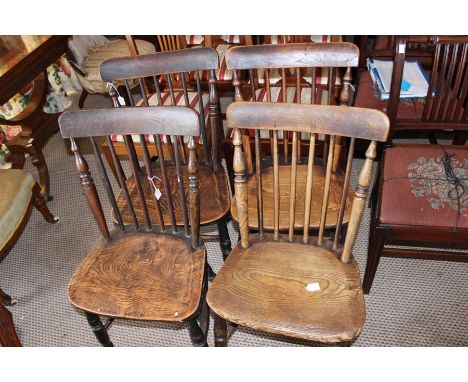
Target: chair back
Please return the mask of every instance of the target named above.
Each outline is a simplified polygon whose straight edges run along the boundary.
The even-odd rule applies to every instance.
[[[215,171],[223,171],[221,164],[220,141],[223,136],[219,102],[219,96],[216,86],[216,79],[215,70],[219,68],[219,60],[216,51],[210,48],[196,48],[171,51],[139,56],[113,59],[103,62],[100,69],[102,79],[109,82],[120,80],[124,82],[130,106],[186,106],[198,111],[204,162]],[[179,138],[179,152],[174,151],[170,136],[161,137],[155,136],[158,152],[165,147],[173,162],[180,156],[182,163],[187,163],[186,142],[180,133]],[[201,77],[203,71],[207,71],[209,75],[209,94],[202,92]],[[116,107],[122,106],[119,96],[115,88],[110,87],[110,94]],[[128,82],[136,78],[140,82],[139,91],[132,93]],[[140,141],[145,151],[146,143],[144,139]],[[144,90],[150,88],[150,92]]]
[[[320,223],[317,241],[318,246],[328,245],[335,250],[342,250],[341,258],[344,263],[349,261],[364,209],[371,177],[377,142],[386,140],[389,128],[388,117],[382,112],[370,109],[335,106],[308,105],[281,103],[243,102],[230,104],[227,110],[227,125],[234,130],[233,140],[234,150],[235,195],[238,212],[242,248],[249,247],[249,228],[247,203],[246,162],[242,147],[241,130],[252,129],[256,131],[263,130],[271,132],[273,137],[273,195],[269,196],[273,198],[274,210],[274,240],[280,239],[279,215],[288,211],[280,211],[280,196],[289,193],[289,223],[288,240],[293,242],[296,223],[295,213],[297,204],[304,207],[304,215],[303,230],[302,240],[306,245],[309,241],[309,225],[312,197],[322,201]],[[363,139],[372,141],[366,153],[366,159],[360,173],[358,183],[353,202],[344,247],[340,248],[339,242],[344,211],[346,206],[348,187],[343,187],[334,240],[330,243],[324,239],[332,173],[334,147],[337,137],[350,137],[350,148],[346,167],[348,180],[351,169],[355,139]],[[291,132],[296,143],[298,134],[304,133],[309,135],[310,143],[307,164],[306,194],[296,194],[298,152],[293,142],[290,178],[290,190],[280,190],[278,142],[278,134],[280,132]],[[326,166],[325,186],[319,195],[313,195],[315,144],[317,134],[323,134],[329,137],[330,146]],[[263,238],[263,213],[262,168],[258,167],[256,179],[258,213],[258,235]]]
[[[235,101],[243,101],[249,98],[253,101],[259,101],[306,104],[340,104],[344,105],[349,102],[351,93],[351,68],[358,65],[359,48],[352,43],[290,43],[288,44],[274,44],[238,47],[231,48],[226,54],[227,68],[233,71],[233,84],[235,88]],[[289,160],[289,147],[296,144],[302,149],[302,137],[298,136],[294,142],[290,142],[290,137],[284,134],[281,138],[283,149],[283,159],[286,164]],[[246,156],[248,173],[253,174],[253,167],[249,133],[245,130],[242,137]],[[241,77],[242,71],[248,71],[248,86],[251,93],[245,97],[244,86]],[[270,152],[272,152],[272,137],[263,135],[262,139],[270,141]],[[325,156],[329,146],[327,141],[324,146]],[[339,69],[346,68],[342,79]],[[256,152],[256,160],[260,161],[260,156]],[[335,158],[335,170],[339,158]],[[254,134],[259,134],[258,129]]]
[[[467,114],[468,74],[467,66],[468,42],[468,36],[433,36],[432,41],[435,46],[433,50],[432,67],[430,71],[428,92],[424,100],[424,107],[421,118],[414,120],[397,120],[398,107],[400,102],[401,83],[403,76],[404,63],[407,56],[407,47],[410,41],[417,43],[415,35],[410,39],[405,36],[397,36],[394,43],[394,61],[390,94],[387,113],[391,122],[391,132],[388,139],[392,139],[395,130],[438,130],[445,129],[466,130],[468,121]],[[425,37],[422,42],[428,41]]]
[[[119,229],[125,231],[162,232],[179,236],[190,241],[193,248],[197,248],[199,244],[200,201],[198,180],[197,144],[195,138],[200,135],[199,118],[196,112],[186,107],[129,107],[116,109],[89,110],[63,113],[58,120],[62,137],[70,139],[75,161],[87,199],[104,239],[111,240],[111,234],[106,222],[99,194],[93,179],[87,162],[78,145],[76,138],[89,137],[103,184]],[[160,156],[161,179],[155,179],[147,147],[143,151],[143,170],[136,153],[132,135],[144,136],[149,134],[157,136],[161,134],[171,137],[174,152],[180,152],[178,136],[190,136],[187,146],[188,154],[187,164],[188,170],[188,180],[184,178],[181,168],[179,156],[176,155],[176,172],[167,171],[164,155]],[[109,177],[103,162],[97,141],[98,137],[105,137],[110,148],[126,203],[125,207],[132,217],[133,225],[128,226],[123,223],[122,214],[122,206],[118,205],[115,194],[121,190]],[[126,183],[124,169],[129,166],[118,158],[115,152],[111,138],[112,134],[123,134],[130,159],[130,168],[136,183],[137,198],[131,198]],[[145,171],[147,184],[153,191],[151,201],[146,200],[143,191],[144,186],[139,175],[141,171]],[[183,213],[184,226],[183,230],[177,230],[175,214],[176,207]],[[169,185],[179,183],[183,190],[171,190]],[[188,197],[184,193],[183,184],[188,181],[189,188]],[[143,221],[137,219],[136,209],[142,210]],[[149,213],[149,202],[156,213]],[[171,176],[178,179],[171,182]],[[156,221],[150,219],[156,216]]]

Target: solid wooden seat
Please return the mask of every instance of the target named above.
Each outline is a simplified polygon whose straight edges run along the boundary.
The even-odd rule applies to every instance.
[[[189,318],[197,311],[200,302],[205,266],[206,253],[204,246],[193,251],[186,240],[166,235],[149,235],[145,233],[117,233],[108,243],[103,238],[97,243],[72,277],[68,289],[69,300],[76,306],[86,311],[105,316],[144,320],[171,321],[177,322]]]
[[[200,239],[200,195],[196,137],[200,136],[199,115],[188,107],[132,107],[72,112],[66,112],[58,119],[63,138],[70,138],[72,150],[86,197],[102,235],[95,246],[79,266],[71,280],[68,290],[69,299],[77,307],[83,310],[95,336],[103,346],[114,346],[99,316],[170,322],[187,322],[193,343],[197,346],[207,346],[206,335],[209,324],[209,310],[205,298],[208,285],[209,266],[206,260],[206,251]],[[135,148],[131,140],[131,135],[143,136],[149,134],[156,136],[159,143],[159,134],[173,137],[174,150],[178,152],[182,136],[189,137],[186,147],[187,161],[185,174],[188,181],[186,193],[181,182],[173,179],[184,179],[180,157],[175,155],[175,164],[166,166],[163,156],[159,157],[161,188],[166,191],[171,189],[170,184],[179,187],[179,193],[168,192],[164,200],[167,213],[162,214],[163,199],[153,193],[147,199],[143,191],[144,187],[150,189],[156,176],[147,150],[143,151],[143,168],[138,161]],[[123,134],[130,154],[129,159],[135,188],[134,195],[130,197],[124,180],[122,186],[111,183],[102,159],[96,137],[106,137],[112,150],[111,135]],[[101,201],[85,158],[81,153],[76,139],[90,137],[99,174],[115,220],[113,231],[109,229],[102,207]],[[125,195],[125,205],[131,217],[131,223],[123,224],[122,211],[115,197],[121,190]],[[180,206],[183,227],[176,227],[175,206]],[[113,151],[120,180],[123,179],[122,164]],[[154,214],[149,214],[149,206],[153,206]],[[142,213],[134,214],[137,206]]]
[[[244,250],[240,244],[234,247],[217,276],[209,291],[208,303],[217,315],[230,322],[271,333],[280,334],[313,341],[328,343],[350,341],[358,336],[365,322],[365,313],[364,296],[361,288],[359,271],[357,263],[354,259],[349,263],[341,263],[338,254],[324,247],[306,246],[299,240],[295,243],[274,240],[267,237],[263,240],[257,239],[251,240],[250,247]],[[308,290],[309,285],[319,283],[319,291]]]
[[[274,228],[274,186],[273,167],[269,167],[262,171],[262,187],[264,200],[263,219],[263,228],[272,231]],[[322,190],[324,189],[326,174],[325,168],[319,164],[314,167],[314,178],[312,186],[312,194],[316,196],[312,201],[310,211],[310,218],[309,227],[315,229],[319,227],[321,214],[322,198]],[[279,225],[279,229],[283,231],[289,229],[289,207],[290,199],[289,192],[290,188],[291,170],[291,166],[279,166],[280,208]],[[331,228],[335,227],[339,212],[343,186],[343,175],[334,173],[331,178],[331,185],[325,228]],[[303,228],[304,216],[304,208],[306,189],[307,169],[307,165],[297,165],[297,171],[296,194],[296,214],[295,229],[299,229]],[[254,229],[258,229],[258,223],[256,175],[255,175],[247,180],[248,200],[249,228]],[[352,195],[352,188],[348,185],[347,201],[343,217],[343,224],[347,224],[349,220],[353,196]],[[231,213],[234,220],[238,221],[236,197],[232,199],[231,206]]]
[[[214,172],[209,167],[203,166],[199,166],[200,186],[200,224],[208,224],[217,220],[228,212],[230,200],[226,177],[225,173]],[[126,183],[138,220],[143,221],[143,211],[133,174],[126,180]],[[165,190],[161,183],[161,170],[154,166],[153,175],[160,179],[154,179],[154,183],[161,192],[160,206],[165,220],[169,221],[169,212]],[[132,224],[132,219],[125,198],[124,192],[120,191],[117,197],[117,203],[119,207],[124,224]],[[180,200],[175,166],[167,166],[167,170],[169,181],[170,192],[175,200]],[[146,175],[142,174],[140,176],[146,200],[150,200],[155,191],[153,186],[146,180]],[[180,204],[175,204],[174,208],[176,223],[178,225],[183,226],[183,216]],[[189,187],[187,166],[181,166],[183,177],[184,189],[187,194]],[[154,205],[150,204],[148,207],[150,215],[156,217],[157,215]],[[114,214],[113,216],[114,221],[117,222]]]

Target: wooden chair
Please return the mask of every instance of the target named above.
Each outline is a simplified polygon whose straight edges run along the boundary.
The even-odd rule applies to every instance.
[[[63,138],[70,138],[77,168],[91,209],[100,229],[102,236],[74,274],[68,288],[69,299],[77,307],[85,311],[87,319],[99,342],[105,346],[112,346],[106,328],[98,316],[179,323],[186,320],[189,324],[191,338],[195,346],[206,346],[206,335],[209,318],[209,311],[205,301],[207,286],[206,250],[200,241],[199,227],[200,219],[200,196],[196,138],[200,133],[198,116],[193,110],[183,107],[135,107],[129,108],[66,112],[58,119]],[[131,213],[133,223],[131,227],[124,224],[122,210],[104,166],[95,137],[106,136],[114,157],[118,160],[109,137],[113,134],[124,134],[130,154],[130,160],[143,217],[135,212],[135,200],[129,197],[129,190],[123,185],[126,207]],[[140,167],[131,136],[126,134],[154,134],[158,137],[162,134],[172,136],[175,152],[179,150],[177,135],[190,136],[187,147],[188,155],[186,172],[182,172],[180,158],[176,155],[176,171],[168,171],[163,155],[160,156],[160,180],[156,180],[147,149],[143,152],[144,160],[145,178],[140,178]],[[111,232],[107,226],[98,191],[91,176],[87,162],[81,153],[76,141],[77,137],[90,137],[101,178],[118,224]],[[169,189],[175,175],[182,182],[188,178],[188,192],[176,193]],[[175,206],[182,206],[184,229],[176,227]],[[155,190],[151,199],[147,201],[143,194],[144,183]],[[156,214],[149,213],[150,203]],[[124,176],[119,161],[119,175]],[[164,204],[166,213],[161,210]]]
[[[121,80],[127,84],[129,80],[139,78],[141,100],[137,102],[127,86],[127,95],[132,105],[176,105],[188,107],[197,110],[200,118],[201,134],[199,155],[202,159],[200,169],[201,209],[201,225],[217,222],[221,249],[224,257],[228,255],[231,247],[226,220],[230,204],[226,174],[221,163],[222,153],[220,149],[220,143],[224,137],[220,115],[219,98],[215,84],[216,78],[214,72],[219,66],[217,52],[210,48],[199,48],[157,53],[150,55],[110,60],[101,64],[101,76],[106,81]],[[172,161],[167,171],[175,173],[174,165],[180,156],[183,173],[187,171],[187,158],[184,140],[180,140],[180,152],[174,149],[169,136],[160,139],[161,147],[153,134],[145,137],[150,156],[158,157],[163,149],[164,156]],[[115,160],[109,149],[109,141],[103,146],[107,159],[120,183],[126,182],[131,198],[136,201],[138,196],[134,177],[122,178],[113,164]],[[210,72],[209,93],[201,91],[201,70]],[[176,205],[175,209],[176,225],[184,225],[182,206]],[[119,147],[119,151],[115,150],[117,155],[125,153],[129,150],[124,143],[113,142],[113,148]],[[122,212],[123,224],[132,224],[132,216],[125,207]],[[146,151],[139,136],[135,136],[133,141],[138,142],[137,153],[140,157]],[[147,200],[151,200],[154,192],[149,184],[145,183],[143,191]],[[144,90],[144,80],[148,80],[155,91],[148,95]],[[125,195],[122,190],[117,197],[118,206],[125,206]],[[175,192],[181,184],[173,177],[169,188]],[[161,89],[159,79],[162,75],[168,84],[168,89]],[[142,219],[143,213],[140,205],[136,203],[137,218]],[[111,93],[115,106],[119,105],[116,92]],[[177,89],[172,85],[177,79],[181,84],[182,89]],[[189,89],[188,81],[192,79],[195,83],[195,89]],[[155,167],[154,173],[159,179],[162,175]],[[167,218],[168,211],[163,203],[163,212]],[[155,217],[156,211],[150,207],[150,214]],[[204,239],[217,239],[213,235]],[[146,178],[145,174],[141,172],[139,177]],[[188,184],[184,184],[185,192],[187,192]]]
[[[460,133],[454,142],[462,145],[449,145],[397,144],[385,149],[381,166],[376,197],[372,204],[371,223],[367,264],[363,284],[364,292],[369,293],[381,256],[468,262],[467,252],[458,252],[451,249],[452,245],[468,243],[468,218],[466,213],[468,180],[468,148],[464,145],[468,128],[467,98],[468,86],[468,37],[448,36],[433,39],[436,45],[428,93],[423,105],[422,115],[418,120],[404,121],[395,118],[395,106],[398,102],[402,72],[402,65],[394,65],[388,114],[393,124],[393,134],[400,129],[420,129],[424,131],[433,131],[451,129]],[[405,54],[405,37],[399,37],[401,52],[396,55],[396,62],[404,62]],[[407,247],[394,247],[400,244]],[[390,145],[392,136],[388,140]]]
[[[292,43],[286,44],[231,48],[227,54],[227,66],[234,72],[235,103],[250,99],[257,102],[274,102],[282,103],[346,105],[350,98],[351,68],[357,65],[359,54],[357,46],[349,43]],[[247,187],[249,194],[249,228],[259,229],[259,199],[255,197],[259,190],[256,186],[259,168],[270,163],[273,152],[273,133],[263,130],[249,132],[243,129],[242,138],[246,157],[247,171]],[[297,191],[301,194],[305,193],[307,168],[303,163],[302,155],[307,155],[310,137],[306,134],[297,135],[295,139],[280,132],[279,148],[282,153],[282,163],[279,168],[281,186],[284,191],[289,189],[290,154],[293,149],[297,149],[298,173]],[[339,213],[343,214],[345,224],[348,222],[352,197],[350,193],[344,210],[339,212],[341,193],[338,189],[349,188],[349,179],[343,178],[343,172],[339,165],[341,152],[347,143],[339,137],[335,146],[332,185],[326,228],[333,228]],[[263,206],[263,227],[267,230],[274,230],[274,217],[272,200],[268,198]],[[271,165],[264,170],[261,185],[263,192],[271,193],[273,188],[273,169]],[[314,189],[319,190],[323,188],[326,176],[323,159],[322,163],[316,163],[316,173],[314,179]],[[320,200],[315,200],[311,208],[310,228],[317,229],[320,221]],[[233,178],[233,146],[230,142],[225,144],[225,151],[231,182]],[[330,142],[321,140],[316,152],[317,156],[327,157]],[[279,229],[283,231],[289,228],[289,216],[284,212],[280,215]],[[287,190],[281,197],[282,212],[287,210],[290,200]],[[298,208],[296,212],[296,229],[302,229],[303,211]],[[249,80],[247,84],[239,80],[241,70],[249,70]],[[231,206],[231,213],[234,219],[239,221],[235,198]],[[275,86],[271,84],[270,76],[272,72],[280,76]],[[305,81],[303,76],[305,69],[310,69],[311,82]],[[338,100],[335,96],[335,86],[339,81],[341,90]],[[251,144],[255,134],[259,135],[259,146]],[[336,79],[340,77],[339,68],[345,68],[345,73],[341,82]],[[258,77],[259,68],[265,79],[262,83]],[[228,136],[232,136],[232,131],[228,130]],[[320,137],[313,143],[318,145]]]
[[[359,334],[365,322],[365,307],[357,262],[352,258],[352,250],[364,210],[378,141],[386,141],[389,125],[388,118],[381,112],[371,110],[338,106],[305,105],[281,103],[238,102],[230,105],[226,113],[229,127],[234,129],[234,148],[235,194],[241,237],[240,242],[235,246],[211,285],[207,297],[208,304],[215,314],[215,342],[217,346],[227,346],[227,322],[249,327],[266,332],[325,343],[352,342]],[[352,148],[356,138],[372,140],[359,176],[344,246],[340,245],[339,234],[332,238],[326,237],[325,230],[328,219],[328,206],[333,185],[332,178],[334,147],[338,136],[350,137]],[[242,130],[248,129],[273,131],[273,190],[259,194],[260,205],[266,205],[271,200],[274,207],[274,234],[264,233],[265,214],[260,208],[258,234],[248,234],[251,225],[248,207],[251,196],[248,189],[247,164],[242,147]],[[303,192],[297,189],[300,179],[297,161],[299,152],[296,145],[292,146],[288,188],[281,184],[281,172],[279,162],[278,135],[280,131],[291,131],[295,142],[302,133],[310,135],[306,177],[307,189]],[[331,136],[325,173],[325,187],[321,190],[311,188],[319,171],[314,163],[317,134],[325,134]],[[318,237],[309,237],[310,208],[315,197],[320,201],[321,211]],[[288,234],[280,234],[282,207],[280,200],[285,194],[291,195],[287,208]],[[261,166],[256,173],[256,188],[260,190],[265,170]],[[344,210],[348,188],[342,191],[340,211]],[[353,157],[351,149],[346,168],[350,170]],[[304,227],[301,235],[294,235],[298,226]],[[255,134],[257,147],[260,143],[259,134]],[[333,223],[341,227],[342,220]]]

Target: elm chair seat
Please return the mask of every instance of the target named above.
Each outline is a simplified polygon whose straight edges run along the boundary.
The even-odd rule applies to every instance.
[[[202,291],[202,285],[205,266],[205,250],[202,246],[193,252],[186,240],[166,235],[141,233],[117,233],[110,242],[100,239],[73,276],[69,284],[68,293],[70,301],[80,309],[100,315],[132,319],[177,322],[191,317],[198,310]]]
[[[365,309],[364,296],[361,288],[359,268],[355,259],[348,263],[342,263],[336,253],[326,248],[317,248],[306,246],[299,239],[295,244],[287,241],[254,240],[249,248],[243,250],[240,243],[236,245],[220,270],[208,293],[208,303],[218,316],[237,324],[266,332],[314,341],[331,343],[349,341],[357,337],[364,325],[365,317]],[[317,285],[318,289],[313,290],[310,284]]]

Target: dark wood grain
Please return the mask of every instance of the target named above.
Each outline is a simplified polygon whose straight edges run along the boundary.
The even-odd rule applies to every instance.
[[[208,224],[215,221],[221,216],[225,215],[229,208],[229,195],[225,177],[218,173],[214,173],[211,169],[205,166],[199,166],[199,173],[200,201],[200,224]],[[173,204],[174,217],[176,225],[183,225],[183,216],[180,202],[179,189],[176,174],[176,170],[174,166],[167,166],[166,170],[168,182],[167,181],[168,188],[166,189],[163,181],[155,181],[162,194],[159,202],[165,222],[170,222],[171,214],[169,203]],[[136,214],[138,220],[143,221],[143,213],[142,206],[136,191],[134,177],[130,176],[126,183]],[[117,203],[122,214],[122,218],[125,225],[132,225],[132,219],[123,192],[120,192],[117,197]],[[146,200],[150,200],[154,190],[145,175],[140,175]],[[189,190],[189,175],[187,166],[182,166],[183,179],[185,192],[188,196]],[[150,216],[153,222],[157,225],[157,212],[152,204],[148,204]],[[155,166],[153,168],[153,175],[161,179],[164,178],[160,169]],[[168,192],[171,197],[171,201],[167,198]]]
[[[187,49],[176,51],[161,52],[149,55],[144,55],[133,57],[118,58],[107,60],[101,64],[100,70],[102,79],[105,81],[122,80],[138,77],[147,77],[155,75],[171,73],[176,73],[199,70],[219,69],[219,59],[215,49],[209,48],[199,48],[197,49]]]
[[[294,44],[274,45],[263,45],[234,47],[229,50],[226,55],[226,60],[228,69],[280,68],[286,68],[313,66],[327,66],[334,67],[357,66],[359,55],[359,51],[358,47],[350,43],[292,43]]]
[[[149,107],[130,107],[115,109],[102,109],[88,110],[76,112],[72,111],[63,113],[59,118],[60,129],[61,133],[64,138],[72,138],[92,136],[103,136],[117,134],[133,134],[137,135],[142,134],[154,134],[157,130],[160,134],[171,135],[177,135],[198,136],[200,133],[198,117],[197,113],[190,108],[174,106],[164,106],[159,108]],[[128,120],[132,120],[130,125]]]
[[[126,233],[115,233],[109,243],[101,239],[73,275],[68,288],[69,297],[73,304],[82,309],[100,315],[134,319],[179,322],[194,315],[199,307],[205,264],[205,249],[202,247],[192,252],[190,245],[185,239],[162,234]]]

